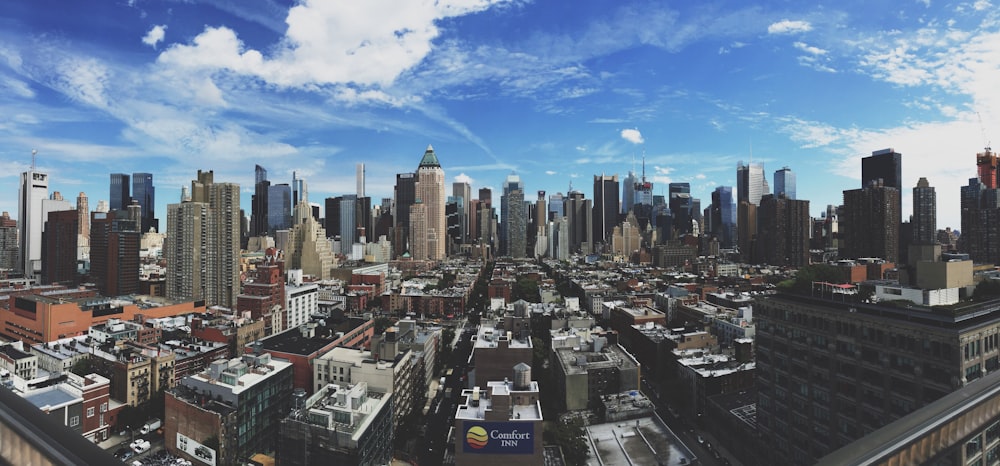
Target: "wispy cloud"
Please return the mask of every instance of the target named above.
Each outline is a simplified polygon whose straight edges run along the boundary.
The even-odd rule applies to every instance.
[[[168,26],[164,25],[156,25],[152,27],[142,39],[143,43],[152,47],[155,49],[157,46],[157,44],[164,40],[165,32]]]
[[[812,30],[811,22],[799,20],[791,20],[785,19],[771,24],[767,28],[768,33],[777,35],[788,34],[793,34],[807,32]]]

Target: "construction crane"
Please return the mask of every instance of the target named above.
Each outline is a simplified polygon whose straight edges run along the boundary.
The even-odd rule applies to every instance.
[[[985,128],[981,116],[979,112],[977,112],[977,116],[979,123],[982,135],[984,142],[985,151],[988,153],[991,151],[990,142],[987,138]]]

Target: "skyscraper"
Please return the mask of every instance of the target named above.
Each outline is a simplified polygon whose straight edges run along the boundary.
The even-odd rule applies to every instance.
[[[78,217],[76,209],[48,212],[45,229],[43,235],[42,284],[53,284],[57,283],[72,286],[78,283],[77,270]]]
[[[410,236],[427,243],[426,247],[428,258],[432,260],[440,260],[446,257],[446,242],[447,229],[445,211],[446,192],[445,181],[445,175],[431,145],[428,145],[417,169],[416,198],[421,202],[426,210],[426,236]]]
[[[769,187],[764,172],[764,168],[762,164],[758,163],[750,163],[745,166],[741,160],[737,166],[737,204],[745,201],[758,206],[762,196],[769,193]]]
[[[551,218],[556,219],[560,217],[564,216],[564,196],[558,192],[549,196],[548,211]]]
[[[0,216],[0,269],[13,269],[15,270],[19,268],[18,253],[18,225],[16,220],[11,219],[8,212],[4,211]]]
[[[507,223],[508,229],[508,252],[511,257],[516,258],[522,258],[526,257],[527,240],[527,215],[523,189],[513,189],[508,195],[508,213],[510,217]]]
[[[887,187],[896,189],[899,194],[899,198],[897,201],[896,212],[900,213],[900,218],[896,220],[899,224],[902,220],[901,216],[902,198],[901,153],[896,153],[893,149],[889,148],[884,150],[873,151],[871,156],[862,158],[862,179],[861,188],[867,186],[871,183],[881,181],[881,185]]]
[[[912,199],[913,203],[913,210],[912,229],[913,235],[912,242],[915,244],[922,244],[927,245],[936,243],[937,230],[936,217],[936,193],[934,187],[930,186],[927,178],[921,177],[913,191]]]
[[[153,175],[150,173],[132,173],[132,199],[137,200],[141,208],[141,222],[140,233],[144,233],[152,229],[159,231],[158,221],[155,217],[155,188],[153,185]]]
[[[429,255],[427,238],[429,235],[427,225],[427,207],[419,199],[410,206],[409,211],[410,223],[409,221],[410,245],[409,251],[410,257],[414,260],[429,260]]]
[[[77,203],[76,207],[78,215],[78,228],[79,226],[78,234],[84,238],[89,238],[90,234],[90,218],[88,197],[84,192],[80,192],[77,198]]]
[[[809,213],[809,201],[788,199],[781,195],[770,194],[763,197],[757,211],[757,231],[756,252],[758,256],[754,262],[778,266],[802,267],[809,264],[809,243],[811,220]]]
[[[22,272],[26,278],[41,278],[42,264],[42,233],[47,214],[44,212],[43,205],[48,196],[48,175],[37,171],[33,164],[30,170],[20,175],[18,210],[19,245],[20,257],[18,270]]]
[[[254,193],[251,200],[251,211],[250,236],[265,236],[269,233],[268,216],[268,190],[270,183],[267,178],[267,171],[261,165],[255,165],[255,178]]]
[[[618,222],[619,204],[619,183],[617,175],[594,175],[593,215],[593,239],[594,243],[610,244],[612,231]]]
[[[110,190],[109,194],[110,206],[110,210],[124,210],[129,203],[130,199],[130,179],[128,174],[120,173],[112,173],[110,176]]]
[[[469,240],[470,222],[470,207],[472,199],[471,194],[471,187],[469,183],[465,182],[453,182],[453,195],[459,203],[458,208],[458,213],[460,225],[459,237],[458,240],[459,244],[465,243]]]
[[[899,191],[878,181],[874,181],[864,188],[843,191],[844,201],[844,215],[840,219],[841,236],[844,240],[841,250],[841,258],[879,257],[894,263],[898,262],[900,218],[899,205]]]
[[[293,172],[292,191],[291,204],[293,210],[300,202],[304,202],[308,203],[307,182],[303,179],[298,177],[296,172],[294,170]]]
[[[511,244],[512,224],[511,202],[510,197],[512,192],[517,191],[521,192],[520,198],[523,200],[524,187],[518,175],[512,173],[507,176],[502,185],[501,206],[501,221],[499,234],[500,238],[500,255],[504,255],[513,256]],[[518,212],[523,214],[523,208]]]
[[[102,295],[111,297],[138,293],[140,263],[139,256],[141,235],[134,220],[129,217],[127,212],[118,210],[108,213],[92,212],[91,270],[90,275]]]
[[[621,213],[626,214],[631,211],[636,202],[635,195],[635,186],[639,183],[639,179],[631,169],[624,179],[622,185],[622,198]]]
[[[673,237],[679,237],[683,235],[692,233],[692,212],[693,204],[690,192],[690,184],[686,182],[677,182],[668,184],[669,200],[669,206],[673,220]]]
[[[982,153],[977,153],[976,159],[977,161],[977,174],[980,181],[985,185],[987,189],[995,189],[1000,188],[1000,173],[998,173],[998,164],[999,166],[998,157],[996,153],[991,152],[991,148],[987,147]]]
[[[353,244],[358,241],[357,195],[349,194],[341,197],[339,212],[340,216],[340,229],[339,233],[341,240],[341,248],[340,253],[346,256],[350,256]]]
[[[190,200],[168,205],[168,217],[167,234],[164,244],[164,257],[167,262],[166,293],[168,298],[205,300],[206,306],[219,305],[231,308],[236,305],[236,297],[240,291],[239,247],[240,243],[239,185],[234,183],[215,183],[213,171],[204,172],[199,170],[197,179],[192,181]]]
[[[365,163],[357,163],[356,166],[356,194],[358,198],[366,197],[365,190]]]
[[[732,192],[732,188],[728,186],[720,186],[715,189],[712,194],[711,217],[710,223],[712,227],[711,233],[713,233],[719,241],[721,247],[727,249],[732,248],[736,245],[735,241],[736,235],[736,207],[733,201]]]
[[[396,182],[394,190],[394,203],[392,211],[393,221],[393,241],[394,257],[402,256],[405,252],[409,250],[410,206],[414,204],[416,197],[416,184],[417,178],[415,173],[402,173],[396,175]]]
[[[796,200],[796,177],[794,172],[787,166],[774,172],[774,195],[784,195],[787,199]]]
[[[568,228],[567,236],[569,253],[591,254],[594,249],[594,239],[593,234],[596,230],[594,223],[594,213],[597,209],[593,205],[591,200],[585,198],[583,193],[579,191],[569,191],[568,198],[564,199],[565,216],[567,220],[566,224]]]
[[[292,200],[291,187],[285,183],[272,185],[267,188],[267,216],[268,234],[274,236],[278,230],[287,230],[291,228],[291,221],[292,217],[291,212]]]

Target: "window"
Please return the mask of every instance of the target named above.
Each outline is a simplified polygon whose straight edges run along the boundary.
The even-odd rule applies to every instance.
[[[79,416],[74,416],[70,418],[70,421],[69,426],[71,427],[75,427],[79,425]]]
[[[107,402],[103,403],[102,403],[100,407],[100,412],[105,413],[103,412],[107,412],[108,404]]]
[[[87,417],[89,418],[94,416],[95,412],[95,408],[94,407],[91,407],[87,408]]]

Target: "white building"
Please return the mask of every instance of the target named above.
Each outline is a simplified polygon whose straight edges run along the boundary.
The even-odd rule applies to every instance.
[[[314,283],[302,283],[302,270],[290,270],[288,275],[289,279],[285,289],[285,313],[286,323],[285,328],[294,328],[309,321],[311,315],[319,312],[320,288],[318,284]]]

